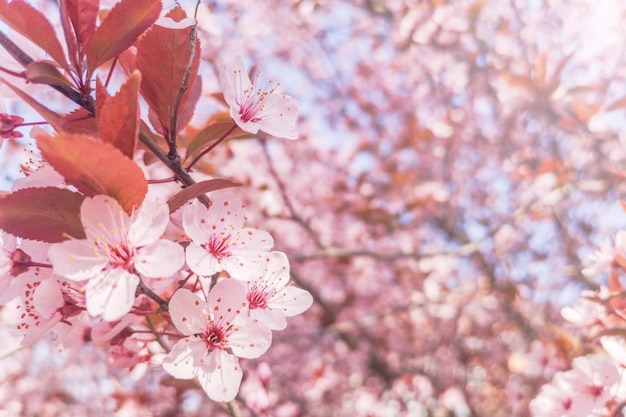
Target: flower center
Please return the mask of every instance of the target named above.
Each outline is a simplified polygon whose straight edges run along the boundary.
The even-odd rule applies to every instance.
[[[106,249],[108,260],[109,265],[115,268],[122,268],[128,270],[132,269],[134,265],[134,258],[136,251],[133,247],[127,244],[118,244],[114,246],[107,244]]]
[[[225,330],[221,327],[215,324],[211,324],[204,335],[207,345],[209,351],[216,349],[225,350],[228,348],[227,343],[227,336]]]
[[[247,294],[247,299],[250,309],[262,309],[267,308],[267,298],[263,291],[261,291],[258,287],[254,286]]]
[[[205,248],[209,253],[219,261],[228,256],[230,256],[228,241],[229,241],[230,235],[225,236],[211,235],[210,240],[206,243]]]

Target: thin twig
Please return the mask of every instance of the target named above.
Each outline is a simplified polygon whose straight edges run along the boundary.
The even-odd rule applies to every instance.
[[[140,278],[138,287],[143,294],[149,297],[159,304],[159,311],[168,311],[168,302],[162,298],[148,287],[144,283]]]
[[[197,21],[195,13],[194,15],[195,23],[192,25],[189,36],[190,49],[189,51],[190,55],[181,83],[172,112],[170,124],[170,129],[168,141],[170,147],[169,156],[178,155],[176,147],[176,139],[178,131],[178,114],[184,95],[188,89],[188,82],[191,72],[196,54],[197,34]],[[196,7],[196,13],[200,1],[198,0]]]
[[[213,149],[220,143],[237,127],[237,123],[233,123],[233,126],[224,134],[216,141],[214,142],[208,147],[195,157],[192,161],[187,167],[188,170],[192,168],[194,164],[198,162],[201,158]]]

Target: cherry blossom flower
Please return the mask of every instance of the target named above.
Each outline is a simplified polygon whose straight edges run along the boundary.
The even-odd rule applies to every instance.
[[[184,263],[184,252],[181,246],[173,242],[160,238],[169,221],[169,212],[166,204],[153,201],[145,201],[140,208],[130,216],[125,213],[117,201],[112,198],[104,196],[96,196],[92,198],[86,198],[81,207],[81,219],[88,239],[81,240],[74,239],[51,245],[49,255],[55,273],[68,279],[77,281],[88,280],[86,287],[87,309],[90,315],[95,316],[101,314],[104,320],[112,321],[118,319],[130,311],[135,300],[135,292],[140,280],[139,275],[151,278],[167,278],[178,272]]]
[[[164,359],[162,365],[166,372],[179,379],[197,379],[208,396],[215,401],[231,401],[237,394],[243,376],[237,358],[256,358],[263,354],[271,345],[271,331],[266,327],[248,320],[240,313],[245,304],[246,295],[244,286],[236,280],[227,279],[217,283],[209,294],[206,302],[187,289],[180,289],[173,295],[169,303],[169,311],[173,322],[177,329],[187,336],[176,343],[169,354]]]
[[[5,113],[0,113],[0,139],[6,139],[19,138],[24,137],[22,133],[14,130],[15,128],[20,126],[24,121],[24,118],[16,115],[9,115]]]
[[[242,130],[254,134],[261,130],[271,135],[288,139],[297,139],[298,135],[295,126],[298,110],[298,102],[293,98],[276,92],[278,85],[272,86],[270,80],[270,87],[266,92],[257,86],[258,74],[252,83],[245,70],[243,61],[240,56],[236,56],[219,75],[219,80],[225,100],[230,107],[230,114],[234,121]]]
[[[262,269],[262,262],[273,246],[273,239],[267,232],[251,228],[244,228],[245,214],[244,207],[238,197],[231,193],[225,193],[213,199],[208,209],[197,201],[185,207],[183,214],[183,227],[186,233],[192,240],[186,251],[187,264],[192,271],[200,276],[210,276],[223,270],[227,271],[233,278],[244,280],[254,279]]]
[[[571,370],[557,373],[551,383],[543,386],[540,393],[530,404],[530,408],[533,414],[538,417],[552,416],[557,417],[586,417],[594,410],[601,408],[611,397],[610,393],[613,385],[619,380],[619,373],[613,362],[604,357],[598,355],[591,357],[578,357],[574,359]]]
[[[287,326],[286,318],[300,314],[307,310],[313,304],[313,299],[310,293],[304,290],[290,285],[289,264],[287,257],[284,253],[275,251],[267,256],[265,269],[259,278],[247,283],[248,288],[247,297],[247,308],[250,317],[274,330],[282,330]]]
[[[609,270],[609,268],[621,266],[622,268],[626,268],[626,258],[624,257],[626,254],[626,231],[620,231],[616,233],[614,240],[608,240],[602,243],[599,248],[595,249],[594,253],[588,257],[588,266],[581,271],[587,276],[592,277]]]
[[[85,308],[84,296],[71,286],[69,282],[59,279],[46,270],[29,270],[21,276],[16,286],[18,294],[16,309],[18,317],[13,333],[22,336],[21,344],[26,346],[34,343],[51,330],[56,331],[60,341],[74,325]]]

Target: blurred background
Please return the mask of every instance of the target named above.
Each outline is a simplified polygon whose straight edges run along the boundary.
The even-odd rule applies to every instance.
[[[312,292],[316,302],[307,313],[291,320],[286,331],[275,333],[271,350],[260,359],[243,363],[246,374],[239,398],[245,416],[375,416],[492,417],[529,416],[528,403],[555,372],[566,369],[574,357],[594,349],[584,334],[562,320],[560,308],[575,303],[583,290],[598,288],[607,277],[581,273],[593,249],[626,225],[618,200],[623,198],[626,169],[624,118],[626,103],[625,4],[618,0],[326,0],[203,1],[198,10],[203,96],[182,141],[193,136],[221,106],[217,72],[234,54],[242,55],[249,69],[260,70],[260,82],[278,81],[285,93],[300,100],[299,140],[264,138],[226,141],[197,166],[198,171],[244,183],[237,191],[246,202],[251,222],[273,234],[276,249],[288,253],[294,283]],[[46,343],[13,354],[14,341],[8,335],[0,370],[0,416],[31,415],[209,416],[226,414],[199,392],[168,383],[157,366],[141,372],[110,371],[104,354],[85,346],[78,352],[58,354]],[[3,143],[0,158],[7,169],[3,190],[18,176],[17,166],[30,158],[28,140]],[[24,114],[26,107],[7,95],[4,104],[11,113]],[[195,2],[182,2],[187,14],[193,14]],[[54,16],[55,2],[40,2]],[[73,109],[57,96],[58,108]]]

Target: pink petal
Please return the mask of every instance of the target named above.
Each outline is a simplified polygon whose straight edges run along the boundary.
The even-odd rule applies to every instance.
[[[185,338],[180,340],[175,344],[170,352],[163,358],[162,366],[166,372],[178,379],[191,379],[198,375],[200,360],[204,354],[205,345],[202,341],[191,338]]]
[[[285,314],[281,311],[268,308],[258,308],[256,309],[251,309],[249,312],[250,318],[266,326],[270,329],[275,330],[282,330],[286,328],[287,322]]]
[[[107,264],[107,260],[102,256],[94,252],[94,246],[89,240],[68,240],[60,243],[51,245],[48,252],[48,256],[53,266],[54,273],[63,277],[73,280],[84,280],[98,275]]]
[[[209,224],[213,233],[220,233],[232,234],[242,229],[245,218],[245,211],[240,199],[233,192],[224,192],[216,195],[213,199],[209,208]]]
[[[133,221],[128,232],[128,237],[133,244],[137,247],[146,246],[158,240],[165,230],[169,222],[169,209],[166,203],[159,202],[155,200],[145,200],[139,209],[134,215]]]
[[[265,231],[252,228],[243,228],[240,232],[232,236],[230,242],[233,248],[230,252],[239,254],[251,251],[268,253],[272,249],[274,241],[271,235]]]
[[[206,302],[188,289],[182,288],[177,291],[171,298],[169,302],[169,313],[174,324],[179,331],[186,335],[191,335],[203,331],[207,324],[206,318],[209,314]]]
[[[260,261],[264,258],[263,253],[246,253],[243,255],[235,255],[225,258],[222,263],[223,265],[223,269],[229,273],[231,277],[243,281],[251,281],[258,278],[262,274],[263,268],[263,263]]]
[[[192,242],[186,249],[186,259],[188,267],[196,274],[202,276],[210,276],[217,272],[221,271],[223,268],[217,259],[209,254],[205,249]]]
[[[309,309],[313,303],[313,298],[309,292],[293,286],[288,286],[276,294],[269,300],[268,307],[281,311],[287,316],[291,317],[302,313]]]
[[[64,304],[63,296],[60,285],[56,279],[51,278],[43,280],[35,290],[33,296],[33,304],[42,317],[48,318],[55,314]]]
[[[215,355],[219,355],[215,360],[218,366],[209,367],[204,365],[198,372],[198,381],[211,400],[218,401],[229,402],[235,398],[239,390],[243,374],[236,357],[223,351],[213,352]]]
[[[183,210],[183,228],[185,232],[193,241],[199,245],[206,242],[210,233],[206,225],[208,221],[208,209],[198,201],[194,200],[191,204],[186,205]]]
[[[86,198],[81,205],[81,219],[87,235],[87,240],[98,240],[115,244],[122,241],[122,236],[127,230],[130,223],[130,219],[115,199],[108,196],[98,195],[91,198]]]
[[[95,316],[101,314],[103,319],[109,321],[113,321],[119,319],[130,311],[134,303],[135,297],[135,292],[139,282],[139,278],[135,275],[131,274],[124,270],[114,269],[105,272],[89,281],[86,287],[86,295],[87,309],[90,315]]]
[[[251,89],[251,82],[245,69],[243,59],[239,56],[235,56],[228,64],[224,70],[219,72],[219,83],[224,96],[224,99],[231,108],[240,108],[236,100],[244,95],[244,91]]]
[[[232,279],[226,279],[217,283],[208,295],[207,303],[216,323],[223,323],[230,324],[246,305],[246,288],[239,282]]]
[[[184,250],[181,245],[167,240],[158,240],[152,244],[141,249],[138,253],[135,260],[135,266],[138,272],[147,277],[152,278],[166,278],[172,276],[181,269],[185,261],[185,257]]]
[[[237,321],[235,331],[229,335],[229,345],[236,356],[244,358],[257,358],[267,351],[271,344],[272,338],[271,330],[267,327],[259,323],[255,323],[248,319],[241,319]]]
[[[255,123],[259,129],[271,135],[282,138],[291,139],[298,139],[298,134],[295,125],[297,120],[298,106],[297,100],[289,96],[276,94],[269,94],[266,98],[262,109],[259,115],[260,120]]]

